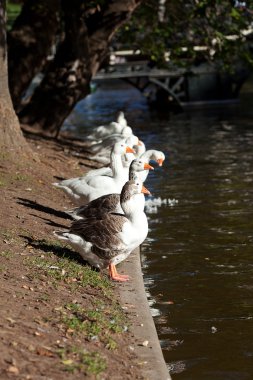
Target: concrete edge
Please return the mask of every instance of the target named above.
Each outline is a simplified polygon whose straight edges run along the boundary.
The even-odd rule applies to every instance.
[[[119,266],[119,274],[127,274],[131,277],[129,282],[119,284],[118,289],[122,306],[128,314],[131,324],[131,331],[136,339],[136,343],[134,347],[134,351],[139,359],[142,367],[142,372],[146,380],[172,380],[165,362],[155,326],[150,310],[145,291],[140,258],[140,249],[136,248],[131,254],[128,259]]]

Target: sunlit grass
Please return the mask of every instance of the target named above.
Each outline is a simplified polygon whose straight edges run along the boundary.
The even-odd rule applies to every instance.
[[[61,359],[62,364],[65,366],[65,370],[70,372],[74,372],[77,370],[86,374],[90,375],[92,374],[97,376],[107,368],[107,364],[105,358],[101,356],[98,352],[90,352],[84,349],[72,347],[67,349],[67,348],[59,350],[58,353]]]
[[[7,259],[10,259],[12,255],[12,252],[8,250],[6,250],[1,252],[0,253],[0,257],[3,257]]]
[[[109,296],[113,287],[113,285],[107,277],[101,273],[96,271],[89,266],[82,263],[82,259],[75,253],[63,247],[59,241],[41,240],[36,242],[32,246],[33,248],[37,248],[44,253],[39,256],[35,256],[27,258],[27,264],[30,266],[35,266],[55,281],[63,281],[69,283],[77,287],[79,286],[84,287],[88,286],[97,287],[101,289],[104,295]]]
[[[107,305],[96,299],[88,310],[84,309],[81,305],[72,303],[66,304],[63,308],[59,310],[61,323],[65,326],[67,332],[74,334],[82,334],[89,340],[101,341],[108,349],[114,349],[118,346],[112,336],[116,333],[122,333],[127,330],[126,323],[126,318],[120,306],[114,301]]]

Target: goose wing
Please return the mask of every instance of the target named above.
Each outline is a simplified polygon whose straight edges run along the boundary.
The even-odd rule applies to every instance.
[[[70,228],[69,232],[80,236],[86,241],[90,242],[94,246],[100,249],[108,251],[119,250],[122,246],[122,242],[119,237],[119,233],[122,232],[123,226],[128,220],[125,215],[119,214],[115,214],[107,213],[109,214],[104,214],[102,218],[98,218],[94,216],[90,218],[86,219],[81,219],[73,222]]]
[[[87,204],[78,208],[75,209],[75,214],[81,217],[89,218],[94,216],[98,218],[99,214],[101,216],[105,213],[110,212],[114,212],[116,209],[120,201],[120,194],[108,194],[95,199]]]

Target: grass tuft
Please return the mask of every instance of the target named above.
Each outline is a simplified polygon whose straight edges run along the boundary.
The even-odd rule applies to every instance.
[[[81,305],[70,303],[65,305],[63,309],[60,310],[61,314],[61,322],[69,333],[74,334],[78,334],[82,333],[86,339],[100,341],[110,350],[116,349],[117,345],[113,338],[113,334],[123,333],[126,329],[126,318],[120,306],[115,302],[108,305],[98,301],[94,301],[92,307],[88,310],[84,310]]]
[[[65,370],[70,372],[74,372],[77,370],[83,372],[88,375],[92,374],[97,376],[107,368],[107,364],[105,358],[101,356],[98,352],[88,352],[87,350],[73,347],[70,348],[59,350],[58,354],[61,358],[61,363],[65,366]]]
[[[34,256],[27,259],[27,264],[31,267],[35,266],[41,270],[49,277],[53,279],[56,284],[61,281],[72,285],[73,288],[80,287],[85,287],[89,286],[99,288],[103,293],[105,295],[109,297],[111,293],[113,285],[107,277],[101,273],[94,270],[89,266],[85,264],[78,254],[66,248],[63,248],[59,242],[41,240],[31,246],[38,248],[47,254],[38,256]]]

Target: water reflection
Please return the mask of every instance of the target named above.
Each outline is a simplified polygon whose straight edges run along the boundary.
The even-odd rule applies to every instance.
[[[145,143],[147,147],[164,151],[167,158],[163,167],[157,169],[148,177],[147,186],[157,200],[156,209],[149,212],[149,235],[142,247],[142,255],[144,278],[152,312],[154,317],[166,361],[174,379],[214,380],[253,379],[253,263],[252,259],[253,245],[253,194],[252,190],[253,172],[253,144],[252,107],[235,106],[228,108],[167,116],[149,112],[145,101],[136,90],[129,87],[123,89],[116,86],[113,90],[101,89],[79,104],[67,122],[77,133],[85,135],[92,127],[112,120],[118,110],[123,110],[134,131]]]
[[[204,125],[199,118],[188,120],[183,136],[181,131],[179,140],[178,131],[182,122],[177,120],[160,134],[160,141],[166,141],[173,146],[175,154],[170,159],[170,165],[163,169],[169,171],[168,175],[164,172],[159,185],[154,178],[153,184],[155,193],[161,187],[165,194],[178,199],[178,205],[171,209],[161,209],[159,215],[161,222],[160,227],[150,219],[152,246],[147,242],[142,247],[149,261],[144,271],[151,280],[153,273],[156,279],[150,290],[162,317],[155,317],[156,323],[159,329],[161,341],[165,343],[164,354],[174,379],[251,379],[253,374],[253,366],[252,359],[253,345],[251,337],[253,309],[252,289],[249,285],[253,272],[251,261],[252,253],[252,233],[253,229],[252,212],[253,195],[251,186],[253,157],[252,142],[252,132],[235,115],[231,115],[230,129],[223,130],[224,124],[217,120],[207,119]],[[169,341],[181,343],[170,346]],[[163,302],[171,298],[174,303]],[[166,259],[161,259],[167,251]]]

